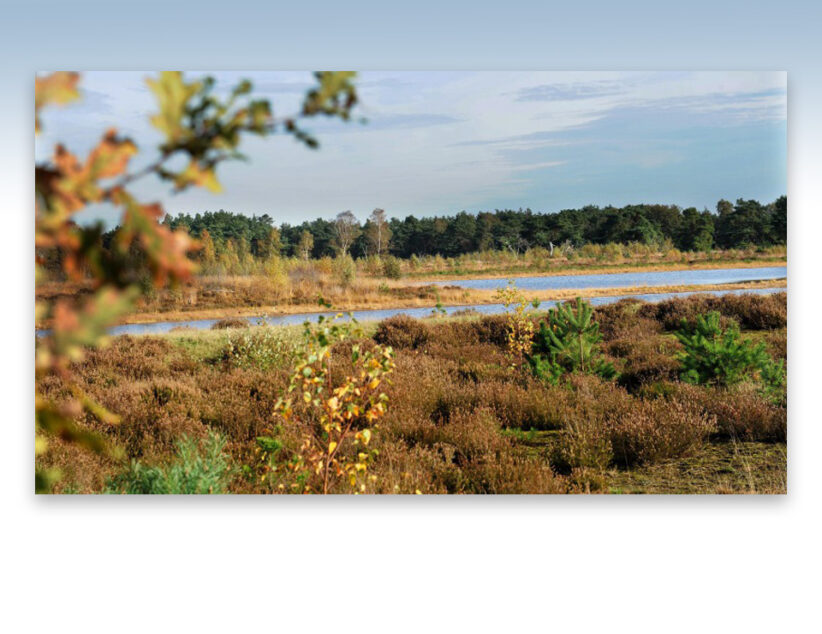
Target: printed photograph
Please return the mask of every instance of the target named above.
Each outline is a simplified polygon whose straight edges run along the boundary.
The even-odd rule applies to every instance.
[[[35,492],[47,494],[787,494],[787,74],[783,72],[185,71],[43,71],[35,75]]]

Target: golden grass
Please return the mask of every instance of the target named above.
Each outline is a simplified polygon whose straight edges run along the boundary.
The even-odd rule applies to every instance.
[[[339,310],[355,310],[433,307],[438,301],[445,305],[459,306],[495,303],[494,292],[461,288],[455,285],[435,286],[429,282],[477,278],[501,279],[528,276],[542,276],[722,269],[786,265],[786,258],[778,248],[764,253],[749,251],[713,252],[705,254],[677,253],[675,258],[660,254],[603,262],[595,258],[535,258],[531,252],[518,258],[495,252],[465,256],[456,259],[422,258],[418,270],[411,270],[410,261],[404,261],[405,279],[389,280],[372,271],[366,262],[358,263],[358,275],[352,280],[342,281],[334,272],[334,261],[300,261],[282,260],[272,275],[201,275],[182,288],[160,290],[153,297],[143,298],[133,313],[121,319],[120,324],[193,319],[218,319],[266,314],[295,314],[315,311],[320,295]],[[715,289],[720,290],[782,286],[785,282],[769,282],[765,284],[744,284],[713,286],[636,287],[621,289],[551,290],[526,293],[529,299],[562,300],[581,295],[592,297]],[[36,298],[53,301],[59,298],[74,298],[91,291],[87,284],[51,281],[36,286]],[[36,327],[48,327],[49,323],[37,323]]]
[[[472,276],[496,279],[541,276],[587,275],[617,273],[629,273],[698,270],[712,270],[728,268],[754,268],[787,265],[787,258],[769,256],[753,259],[738,259],[732,258],[712,260],[688,260],[681,262],[672,262],[661,260],[657,262],[641,262],[633,263],[627,262],[608,264],[563,262],[539,269],[530,266],[520,267],[510,267],[504,270],[485,269],[481,267],[467,269],[459,273],[453,273],[449,271],[413,273],[408,274],[408,278],[422,282],[429,281],[445,281],[461,279]]]
[[[207,308],[191,308],[156,311],[141,311],[124,316],[118,324],[138,324],[162,321],[175,321],[285,315],[315,312],[322,308],[315,302],[251,306],[231,306]],[[523,295],[529,300],[550,301],[567,300],[582,296],[587,298],[705,291],[750,290],[769,288],[787,288],[787,280],[766,280],[762,281],[712,285],[689,285],[639,286],[619,288],[572,289],[553,289],[538,291],[523,291]],[[324,295],[324,299],[331,302],[334,310],[345,312],[359,310],[405,308],[434,308],[437,296],[433,292],[423,297],[416,296],[406,297],[388,296],[359,286],[336,294]],[[443,306],[466,306],[498,303],[496,291],[445,287],[439,290],[439,299]]]

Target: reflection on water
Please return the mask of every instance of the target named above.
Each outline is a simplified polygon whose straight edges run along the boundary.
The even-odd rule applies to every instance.
[[[147,324],[132,324],[113,327],[108,332],[113,335],[128,334],[132,335],[165,333],[175,328],[209,329],[218,319],[206,319],[204,320],[156,322]],[[595,306],[607,304],[630,297],[650,302],[657,302],[676,297],[685,297],[697,294],[714,294],[718,295],[751,293],[763,295],[786,291],[784,288],[771,288],[767,289],[719,291],[705,291],[647,294],[589,298],[590,303]],[[362,321],[378,321],[399,314],[403,314],[418,318],[432,315],[432,308],[397,308],[393,309],[363,310],[351,311],[355,319]],[[316,312],[268,317],[253,317],[248,320],[254,324],[285,325],[300,324],[307,320],[314,320],[320,315],[333,316],[335,312]],[[505,312],[503,304],[481,304],[470,306],[448,306],[443,308],[447,314],[470,309],[483,314],[491,314]],[[557,301],[545,301],[540,304],[541,310],[556,306]],[[37,331],[37,336],[42,336],[49,331]]]
[[[597,274],[524,277],[513,277],[518,288],[525,290],[579,289],[592,288],[610,288],[646,286],[726,284],[747,281],[779,279],[787,278],[787,266],[779,267],[737,268],[721,269]],[[493,279],[461,279],[435,282],[439,285],[454,285],[471,289],[490,290],[506,287],[507,277]]]

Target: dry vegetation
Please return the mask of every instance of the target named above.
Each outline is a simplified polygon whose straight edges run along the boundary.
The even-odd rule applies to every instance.
[[[551,257],[538,248],[519,255],[497,251],[476,253],[452,258],[429,256],[404,260],[393,258],[401,272],[398,278],[387,278],[379,259],[350,260],[326,258],[307,261],[295,259],[273,258],[261,264],[247,275],[199,275],[183,286],[166,289],[153,289],[142,297],[136,309],[120,319],[120,323],[145,323],[163,320],[206,319],[256,316],[262,314],[299,313],[314,310],[320,295],[342,311],[401,307],[428,307],[440,302],[446,305],[459,305],[496,303],[495,291],[467,289],[454,285],[435,285],[429,282],[467,276],[494,278],[513,277],[520,275],[554,275],[704,269],[731,267],[739,268],[785,265],[785,248],[715,251],[707,253],[681,252],[674,249],[664,253],[639,249],[643,245],[626,245],[624,252],[606,248],[620,245],[586,245],[569,257],[558,255]],[[618,290],[620,294],[662,293],[689,290],[724,290],[783,286],[784,280],[702,286],[632,287]],[[90,292],[89,284],[48,281],[37,286],[37,298],[53,302],[61,298],[72,299]],[[527,291],[527,299],[562,300],[575,298],[576,290]],[[607,289],[586,289],[585,294],[591,297],[613,295],[616,290]]]
[[[670,329],[708,309],[742,325],[744,337],[765,342],[774,357],[786,355],[786,294],[768,296],[700,297],[650,304],[627,300],[594,311],[603,335],[602,350],[621,374],[612,382],[594,376],[570,375],[556,386],[538,380],[527,373],[509,371],[505,353],[507,334],[505,316],[415,320],[399,316],[368,328],[359,343],[364,350],[377,343],[394,348],[396,367],[386,392],[390,403],[371,444],[379,452],[368,472],[376,477],[371,491],[385,493],[567,493],[588,492],[775,493],[786,492],[786,407],[747,383],[727,389],[680,383],[675,355],[680,346]],[[275,422],[275,405],[288,384],[296,328],[235,328],[228,322],[224,331],[175,333],[162,337],[118,337],[105,349],[91,352],[76,369],[84,390],[122,418],[118,425],[103,424],[87,412],[79,421],[122,449],[123,457],[93,455],[57,440],[43,467],[59,467],[64,475],[57,489],[64,492],[99,492],[134,459],[145,465],[166,465],[173,461],[182,437],[205,440],[211,432],[220,435],[233,468],[226,490],[241,493],[277,491],[256,477],[255,465],[259,459],[258,437],[277,435],[277,451],[297,451],[303,431]],[[40,388],[56,401],[68,396],[57,377],[44,377]],[[342,373],[351,342],[336,344],[331,373]]]

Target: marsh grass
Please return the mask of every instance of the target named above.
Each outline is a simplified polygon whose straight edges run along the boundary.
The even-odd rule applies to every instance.
[[[598,257],[566,259],[544,257],[537,252],[514,258],[509,254],[491,252],[462,256],[452,261],[447,258],[418,258],[406,261],[392,260],[392,267],[401,266],[401,275],[386,275],[383,267],[373,267],[371,261],[339,261],[328,259],[310,261],[277,259],[277,266],[252,271],[245,275],[200,275],[186,286],[159,291],[143,298],[136,310],[120,319],[120,323],[146,323],[165,320],[208,319],[228,320],[266,313],[289,314],[312,311],[320,295],[341,310],[426,307],[496,303],[494,290],[463,289],[457,285],[433,285],[433,280],[441,283],[449,278],[470,277],[510,278],[522,275],[556,275],[685,270],[776,265],[784,265],[784,249],[773,249],[762,253],[741,251],[681,255],[671,258],[663,255],[620,258],[611,262]],[[782,286],[785,281],[764,281],[733,284],[700,286],[672,285],[661,287],[636,287],[621,289],[619,294],[637,294],[719,289],[725,290]],[[77,297],[92,291],[89,285],[53,281],[38,285],[37,298],[51,300]],[[525,291],[525,300],[570,300],[578,294],[576,290]],[[586,289],[586,297],[615,295],[614,289]],[[50,327],[47,322],[37,327]]]

